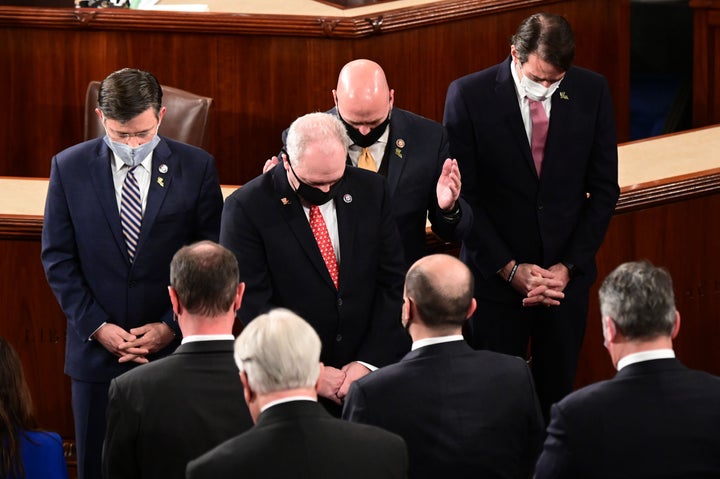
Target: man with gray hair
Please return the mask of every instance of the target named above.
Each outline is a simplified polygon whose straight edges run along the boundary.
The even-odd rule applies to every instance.
[[[149,478],[184,479],[187,462],[253,425],[248,409],[241,404],[243,391],[237,379],[238,369],[233,360],[233,327],[236,310],[240,307],[245,285],[238,282],[238,267],[234,255],[222,246],[209,241],[203,241],[180,249],[174,256],[170,265],[169,297],[183,337],[182,344],[169,356],[132,370],[113,380],[109,390],[108,420],[103,455],[103,475],[105,479]]]
[[[235,343],[235,361],[238,366],[246,403],[256,424],[252,429],[224,443],[188,464],[187,479],[212,479],[232,477],[271,478],[299,477],[360,479],[371,478],[378,479],[407,477],[407,455],[403,440],[398,436],[374,427],[348,423],[332,417],[317,404],[316,388],[322,368],[320,361],[321,340],[312,327],[296,314],[284,309],[276,309],[253,320],[243,331]]]
[[[227,198],[222,215],[220,241],[237,255],[242,280],[247,284],[247,294],[239,317],[245,325],[258,315],[276,307],[288,308],[306,318],[320,336],[323,345],[321,359],[325,365],[320,376],[319,394],[331,402],[324,403],[339,416],[339,406],[352,381],[366,374],[372,369],[396,361],[409,347],[409,342],[399,323],[403,276],[403,254],[384,179],[374,173],[345,165],[349,140],[342,122],[331,114],[312,113],[299,118],[291,125],[287,139],[288,158],[283,159],[283,168],[274,168],[243,186]]]
[[[552,407],[552,416],[545,445],[536,467],[536,478],[676,478],[681,479],[720,477],[720,378],[687,368],[675,358],[671,341],[678,335],[681,317],[675,308],[672,281],[668,272],[647,262],[629,262],[619,266],[604,280],[599,293],[604,343],[618,372],[614,378],[579,390]]]
[[[456,258],[448,255],[432,255],[420,259],[412,265],[406,277],[402,320],[413,339],[412,350],[399,362],[358,380],[352,385],[343,410],[343,418],[377,426],[400,435],[407,443],[410,462],[409,475],[410,479],[447,477],[455,479],[484,477],[527,478],[531,474],[541,446],[544,425],[529,368],[521,358],[488,351],[475,351],[463,340],[462,327],[475,310],[476,301],[473,297],[473,278],[469,268]]]

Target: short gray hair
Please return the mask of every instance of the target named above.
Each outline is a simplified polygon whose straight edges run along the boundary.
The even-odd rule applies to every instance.
[[[674,327],[676,309],[671,276],[664,268],[656,267],[647,261],[623,263],[607,276],[599,290],[600,307],[602,316],[611,318],[621,334],[629,339],[648,340],[663,336],[670,336]]]
[[[315,388],[320,372],[320,363],[321,341],[314,329],[298,315],[286,309],[274,309],[268,313],[259,316],[250,322],[235,341],[234,356],[239,370],[247,375],[249,386],[259,394],[299,388]]]
[[[314,142],[323,142],[330,146],[333,142],[337,142],[341,144],[343,148],[347,150],[351,142],[347,134],[345,127],[337,117],[331,114],[315,112],[307,114],[296,119],[291,125],[288,132],[286,140],[286,148],[289,159],[293,165],[297,165],[298,160],[303,157],[308,144]]]

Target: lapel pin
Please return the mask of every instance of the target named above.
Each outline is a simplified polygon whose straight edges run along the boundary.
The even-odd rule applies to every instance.
[[[560,98],[565,100],[569,100],[569,98],[565,91],[561,91],[559,94]]]
[[[396,148],[395,151],[395,155],[400,158],[402,158],[402,150],[400,148]]]
[[[405,143],[404,139],[400,139],[402,138],[396,140],[396,146],[401,149],[402,148],[404,148],[405,144]]]
[[[345,194],[343,197],[343,201],[348,204],[352,202],[353,200],[352,195],[348,194]]]
[[[286,206],[292,203],[290,202],[292,201],[288,200],[286,197],[282,197],[284,198],[281,198],[281,203],[285,206]]]
[[[159,187],[164,187],[164,178],[162,177],[157,177],[157,183],[161,186]]]
[[[168,166],[165,164],[161,164],[158,169],[160,173],[164,174],[168,172]]]

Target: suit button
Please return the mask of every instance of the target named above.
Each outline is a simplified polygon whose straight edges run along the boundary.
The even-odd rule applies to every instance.
[[[342,340],[342,336],[341,334],[337,334],[335,340],[336,338],[336,342],[341,342]]]
[[[543,209],[543,205],[541,203],[537,208],[539,211]]]
[[[134,288],[136,285],[137,284],[136,281],[132,280],[128,283],[128,287],[130,288]]]
[[[338,307],[342,306],[343,305],[343,301],[342,298],[338,298],[336,303]]]

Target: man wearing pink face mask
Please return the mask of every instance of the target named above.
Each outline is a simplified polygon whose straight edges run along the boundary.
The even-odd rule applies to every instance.
[[[105,137],[87,141],[64,150],[53,157],[44,216],[41,257],[48,281],[67,319],[65,371],[72,379],[72,400],[79,479],[101,478],[100,464],[109,384],[113,378],[140,364],[171,353],[179,343],[180,334],[167,293],[170,260],[180,247],[201,240],[218,241],[222,199],[213,157],[201,149],[158,136],[157,132],[165,111],[162,105],[162,90],[156,78],[149,72],[126,68],[110,74],[100,85],[97,112],[106,130]]]
[[[601,75],[572,65],[576,46],[569,22],[559,15],[538,13],[524,20],[511,40],[509,58],[502,63],[453,81],[447,93],[444,117],[453,157],[457,158],[463,180],[463,192],[474,214],[473,230],[463,242],[461,257],[475,274],[477,311],[470,321],[466,339],[475,347],[526,357],[529,352],[538,395],[546,420],[550,406],[572,390],[577,361],[585,330],[589,290],[596,277],[595,255],[603,240],[618,197],[616,132],[612,102],[607,82]]]

